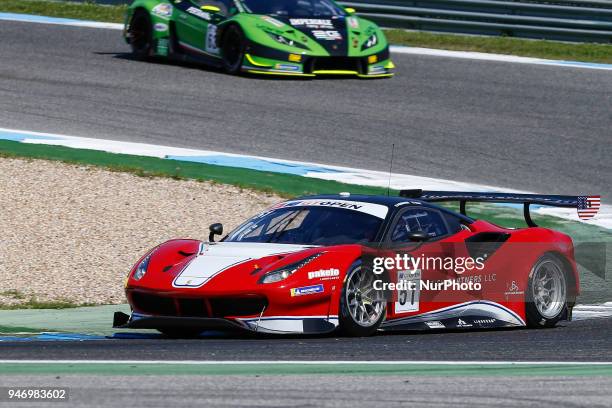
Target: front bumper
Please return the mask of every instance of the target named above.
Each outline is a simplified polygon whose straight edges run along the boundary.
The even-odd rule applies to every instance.
[[[330,333],[338,327],[338,316],[262,316],[251,318],[217,318],[195,317],[162,316],[146,315],[133,312],[131,316],[121,312],[115,312],[113,322],[113,328],[130,329],[154,329],[158,330],[179,329],[191,329],[203,331],[210,330],[233,331],[248,331],[257,333],[276,334],[317,334]]]
[[[247,328],[237,323],[227,319],[217,318],[184,317],[162,316],[152,316],[133,314],[131,316],[121,312],[115,312],[113,322],[113,328],[150,329],[173,329],[190,328],[203,330],[243,330]]]
[[[308,77],[313,77],[326,75],[337,76],[353,76],[361,78],[380,78],[393,76],[395,67],[390,58],[388,50],[368,56],[358,57],[330,56],[314,56],[298,54],[291,54],[250,46],[245,56],[242,67],[243,72],[254,74]]]
[[[272,293],[226,293],[222,296],[199,291],[181,290],[170,292],[161,292],[131,288],[125,291],[132,310],[131,316],[116,312],[112,327],[136,329],[168,329],[225,330],[243,330],[261,333],[292,334],[315,334],[332,332],[338,325],[338,315],[330,315],[330,296],[323,293],[284,299]],[[282,289],[281,292],[289,294],[289,289]]]

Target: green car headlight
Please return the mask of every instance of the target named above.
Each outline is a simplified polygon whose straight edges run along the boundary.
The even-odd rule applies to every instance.
[[[372,34],[363,45],[362,48],[362,50],[368,49],[378,44],[378,38],[376,34]]]
[[[264,284],[269,283],[273,283],[281,281],[287,278],[303,267],[310,262],[319,257],[323,253],[318,253],[307,257],[299,261],[282,267],[267,273],[263,275],[260,279],[258,283]]]
[[[268,32],[267,32],[269,36],[279,43],[289,46],[304,49],[308,49],[306,46],[300,43],[281,35]]]

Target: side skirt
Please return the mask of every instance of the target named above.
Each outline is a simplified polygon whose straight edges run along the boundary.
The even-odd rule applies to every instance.
[[[397,330],[418,330],[441,329],[475,329],[509,327],[522,327],[526,326],[525,321],[513,311],[502,305],[494,302],[481,300],[483,301],[476,301],[468,302],[436,310],[418,315],[386,321],[381,325],[381,329],[386,331]]]
[[[174,41],[172,45],[172,51],[168,57],[170,60],[197,64],[201,64],[216,68],[222,68],[223,64],[221,58],[205,52],[178,41]]]

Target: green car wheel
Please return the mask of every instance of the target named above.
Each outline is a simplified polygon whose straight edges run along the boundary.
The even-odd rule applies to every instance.
[[[245,44],[244,34],[241,29],[235,25],[229,26],[224,34],[222,47],[223,63],[224,69],[231,74],[240,74],[244,58]]]
[[[132,19],[129,32],[131,49],[134,57],[140,60],[146,60],[152,53],[152,45],[153,41],[152,36],[152,32],[151,19],[148,13],[142,10],[135,13]]]

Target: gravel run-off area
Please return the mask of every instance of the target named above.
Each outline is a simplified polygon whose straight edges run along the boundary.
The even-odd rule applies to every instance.
[[[209,224],[222,221],[227,232],[248,217],[281,200],[278,196],[215,183],[138,176],[94,167],[80,166],[49,161],[0,158],[0,307],[30,301],[34,295],[37,301],[67,301],[79,304],[124,303],[123,282],[130,268],[146,250],[168,239],[179,238],[207,239]]]

